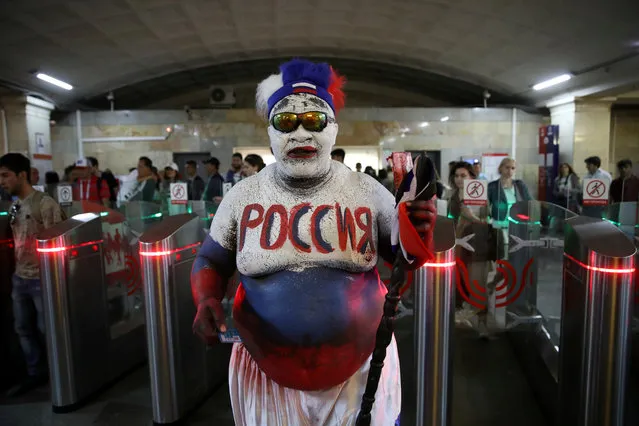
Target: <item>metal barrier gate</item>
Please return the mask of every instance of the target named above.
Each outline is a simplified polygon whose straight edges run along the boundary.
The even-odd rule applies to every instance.
[[[193,262],[205,233],[201,218],[194,214],[182,214],[166,218],[162,223],[150,227],[140,238],[140,251],[143,275],[143,283],[147,307],[146,314],[149,366],[151,383],[153,422],[161,424],[176,422],[203,400],[218,386],[227,380],[231,346],[223,344],[208,348],[194,334],[191,327],[196,313],[190,286],[190,274]]]
[[[581,426],[623,426],[626,399],[629,364],[632,310],[634,301],[635,246],[620,230],[608,222],[586,217],[567,219],[563,275],[563,290],[559,371],[559,424]]]
[[[12,203],[7,201],[0,201],[0,266],[0,320],[0,364],[0,391],[13,385],[21,375],[25,373],[23,357],[18,338],[14,330],[14,322],[11,293],[12,289],[12,276],[15,268],[14,249],[14,244],[10,226],[10,218],[9,213]]]
[[[100,216],[92,213],[79,214],[40,233],[37,240],[37,250],[40,255],[43,300],[51,384],[51,398],[54,412],[66,412],[74,410],[91,395],[126,372],[144,361],[145,354],[143,325],[132,327],[123,333],[113,333],[109,318],[109,305],[103,253],[103,231]]]
[[[415,315],[414,319],[416,364],[416,388],[417,408],[415,425],[446,426],[451,423],[452,372],[451,359],[451,345],[454,323],[455,286],[453,277],[456,263],[455,258],[455,232],[453,220],[438,215],[434,231],[434,247],[435,259],[416,271],[414,287],[415,295]]]

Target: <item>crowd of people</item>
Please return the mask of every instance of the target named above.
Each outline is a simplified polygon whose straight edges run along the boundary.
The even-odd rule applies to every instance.
[[[174,161],[163,168],[156,167],[151,159],[145,156],[139,158],[137,166],[130,169],[128,175],[116,177],[109,169],[102,170],[96,157],[86,157],[65,168],[62,178],[54,171],[46,172],[44,182],[40,183],[39,169],[32,167],[29,178],[32,185],[42,185],[47,193],[55,199],[56,186],[62,183],[73,185],[73,201],[90,201],[103,204],[108,207],[115,207],[127,201],[167,201],[170,196],[170,183],[187,182],[189,200],[200,201],[219,202],[224,192],[223,183],[234,185],[242,179],[256,174],[266,166],[262,157],[256,154],[250,154],[244,157],[239,152],[232,155],[231,166],[223,176],[220,171],[221,163],[217,158],[211,157],[203,162],[207,177],[205,181],[198,173],[198,164],[194,161],[187,161],[182,171]],[[0,188],[0,199],[11,201],[12,197]]]

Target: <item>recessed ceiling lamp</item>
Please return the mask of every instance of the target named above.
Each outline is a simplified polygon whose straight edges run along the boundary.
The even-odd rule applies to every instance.
[[[53,85],[57,86],[66,90],[72,90],[73,86],[65,82],[55,78],[43,73],[37,73],[36,76],[39,79],[49,83]]]
[[[537,91],[542,90],[566,82],[572,78],[572,74],[564,74],[559,76],[558,76],[534,85],[533,90]]]
[[[449,119],[449,117],[447,116],[443,117],[439,120],[442,122],[447,122]]]
[[[419,127],[423,128],[429,126],[429,123],[427,122],[423,122],[419,124]]]

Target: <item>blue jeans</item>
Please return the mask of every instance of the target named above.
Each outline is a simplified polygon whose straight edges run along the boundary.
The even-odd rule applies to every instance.
[[[45,331],[43,305],[41,290],[41,283],[39,279],[26,279],[13,275],[12,280],[13,285],[12,294],[15,331],[18,335],[27,366],[27,370],[29,375],[33,376],[46,373],[44,338]]]

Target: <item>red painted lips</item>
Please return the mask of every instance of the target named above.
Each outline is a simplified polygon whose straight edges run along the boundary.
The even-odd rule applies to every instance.
[[[304,146],[302,147],[298,147],[288,151],[287,155],[289,158],[300,159],[307,159],[315,157],[317,154],[317,149],[311,146]]]

